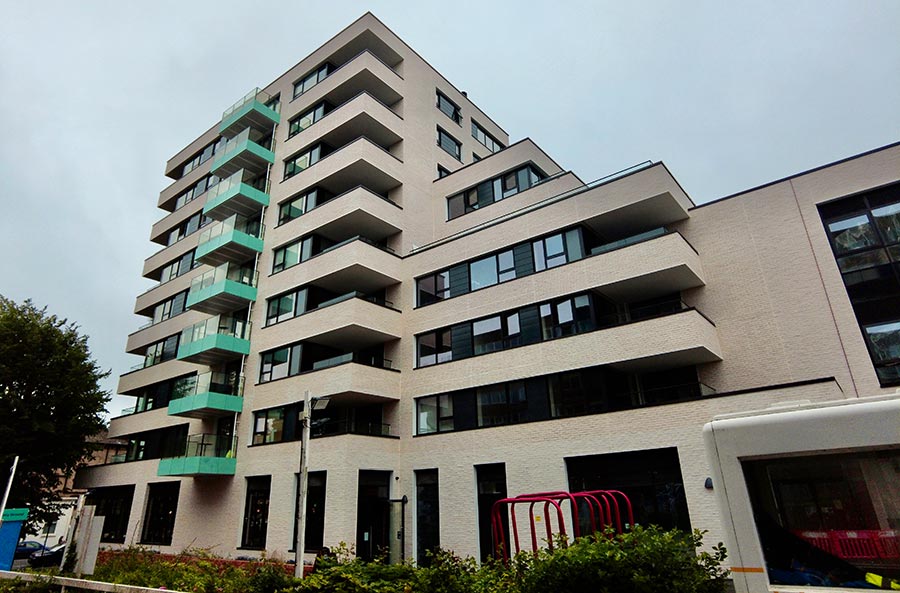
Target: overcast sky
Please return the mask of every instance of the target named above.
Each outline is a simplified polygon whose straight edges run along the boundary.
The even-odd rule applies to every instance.
[[[118,377],[141,359],[123,352],[127,335],[145,322],[132,313],[135,296],[153,284],[140,276],[143,260],[160,247],[149,242],[149,227],[165,213],[155,207],[158,193],[171,182],[162,174],[165,161],[220,119],[222,111],[254,86],[265,86],[363,13],[370,10],[507,130],[511,142],[529,136],[564,166],[588,181],[648,159],[664,161],[694,201],[700,203],[900,140],[900,0],[708,2],[598,0],[583,2],[518,0],[466,2],[326,2],[178,1],[166,2],[6,0],[0,20],[0,194],[0,294],[18,301],[28,298],[80,324],[100,365],[113,371],[105,387],[114,392]],[[116,396],[109,407],[114,416],[135,399]]]

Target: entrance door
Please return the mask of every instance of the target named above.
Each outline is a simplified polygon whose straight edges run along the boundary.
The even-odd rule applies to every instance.
[[[493,555],[495,547],[492,530],[491,515],[493,504],[497,501],[507,497],[507,483],[504,463],[495,463],[475,466],[476,473],[477,491],[478,522],[481,562],[485,561]],[[507,542],[510,541],[508,531],[508,513],[505,507],[502,511],[502,521]]]
[[[365,560],[372,560],[377,557],[388,555],[390,551],[391,539],[391,504],[389,499],[391,471],[360,470],[358,487],[357,524],[357,535],[356,548],[357,556]]]

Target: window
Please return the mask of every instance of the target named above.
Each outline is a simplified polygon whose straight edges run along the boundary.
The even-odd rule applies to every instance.
[[[199,213],[197,213],[174,229],[170,231],[167,240],[167,246],[170,246],[180,240],[196,231],[200,228],[212,222],[212,219]]]
[[[493,153],[497,152],[503,149],[505,147],[473,120],[472,123],[472,136],[487,148]]]
[[[437,171],[438,177],[439,179],[448,176],[451,172],[445,168],[439,165],[437,167]]]
[[[216,175],[209,175],[202,178],[177,197],[173,211],[177,210],[206,192],[218,184],[220,180]]]
[[[225,138],[218,138],[205,147],[183,166],[181,176],[182,177],[191,171],[207,161],[214,155],[223,148],[226,142]]]
[[[123,486],[94,488],[89,491],[86,504],[96,506],[95,515],[104,517],[103,529],[100,540],[104,543],[125,543],[135,486]]]
[[[184,312],[188,291],[183,291],[166,300],[155,307],[151,323],[155,324],[180,314]]]
[[[145,368],[170,360],[174,359],[177,355],[180,334],[176,334],[165,339],[149,345],[146,351],[143,366]]]
[[[450,294],[450,276],[449,271],[444,271],[421,278],[417,282],[417,295],[418,305],[421,306],[449,298]]]
[[[302,344],[294,344],[296,345],[281,348],[261,354],[260,383],[298,374],[300,371],[300,362],[302,350]]]
[[[897,471],[900,466],[900,451],[889,449],[843,453],[826,453],[769,459],[742,461],[742,468],[770,582],[774,585],[800,583],[843,589],[871,588],[865,577],[867,573],[897,578],[897,530],[900,526],[900,491],[896,486]]]
[[[284,180],[293,176],[318,162],[323,157],[327,154],[327,147],[323,144],[319,144],[310,149],[285,161]]]
[[[497,256],[493,255],[488,257],[474,262],[470,264],[470,273],[471,291],[476,290],[497,284],[498,280],[497,263]]]
[[[416,400],[417,404],[417,434],[427,434],[437,432],[451,431],[454,429],[453,410],[453,401],[449,394],[440,395],[420,398]]]
[[[264,105],[277,113],[280,113],[280,95],[276,95],[264,104]]]
[[[293,137],[318,121],[330,110],[330,106],[326,102],[322,102],[313,108],[290,120],[290,124],[288,138]]]
[[[308,212],[316,207],[329,201],[333,197],[328,191],[316,188],[297,195],[284,202],[279,205],[279,213],[278,224],[280,225],[295,219]]]
[[[437,108],[441,111],[456,123],[461,124],[461,117],[460,108],[443,94],[439,91],[437,91]]]
[[[294,83],[293,96],[295,99],[311,89],[324,79],[331,73],[333,69],[331,65],[326,63],[311,72],[298,81]]]
[[[275,249],[273,260],[273,273],[279,272],[305,261],[311,257],[311,253],[313,241],[313,237],[308,237],[289,244],[280,248]]]
[[[416,561],[419,566],[429,566],[431,561],[430,553],[437,552],[440,548],[439,498],[438,469],[415,470],[416,492]]]
[[[264,550],[266,546],[266,541],[271,483],[271,476],[246,477],[247,488],[241,544],[242,548],[258,549]]]
[[[526,418],[527,404],[524,381],[517,381],[509,383],[477,388],[476,392],[477,400],[477,419],[479,427],[494,426],[522,422]]]
[[[540,271],[567,263],[564,240],[562,234],[557,234],[534,242],[533,246],[535,270]]]
[[[540,312],[542,335],[544,340],[573,335],[595,329],[592,314],[591,296],[587,295],[580,295],[572,298],[568,298],[540,305]]]
[[[254,413],[254,424],[253,437],[252,441],[254,445],[283,442],[284,438],[284,408],[275,408]]]
[[[482,182],[475,186],[448,198],[448,220],[458,217],[493,203],[512,196],[533,186],[546,177],[533,166],[528,165]]]
[[[417,340],[418,348],[418,367],[430,366],[435,364],[452,360],[451,339],[451,333],[449,329],[421,335]]]
[[[307,300],[307,288],[302,288],[267,300],[267,307],[266,326],[289,319],[306,312]]]
[[[437,128],[437,145],[443,149],[446,152],[458,160],[461,160],[461,144],[457,140],[440,128]]]
[[[160,277],[161,284],[180,276],[198,266],[199,264],[194,261],[194,256],[195,250],[191,250],[179,258],[163,267]]]
[[[171,545],[178,503],[180,481],[148,484],[148,491],[147,500],[140,543],[152,545]]]

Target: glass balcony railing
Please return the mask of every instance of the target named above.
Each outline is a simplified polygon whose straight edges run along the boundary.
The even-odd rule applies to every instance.
[[[204,244],[209,242],[223,235],[236,231],[261,240],[263,236],[263,225],[258,221],[250,220],[243,216],[235,214],[225,220],[212,225],[200,234],[198,244],[198,248]]]
[[[247,182],[255,177],[243,169],[240,169],[207,191],[207,199],[203,209],[203,213],[217,220],[223,220],[232,214],[240,214],[246,216],[252,216],[259,213],[263,207],[269,206],[269,195],[264,191],[265,185],[262,190],[257,185]]]
[[[237,445],[237,438],[232,436],[206,433],[200,434],[194,434],[187,437],[183,454],[176,457],[203,457],[226,458],[234,458]]]
[[[590,249],[591,256],[616,250],[660,236],[667,234],[668,230],[664,226],[619,240],[604,244]]]
[[[256,287],[258,279],[258,272],[254,271],[252,267],[248,266],[239,266],[229,262],[220,265],[213,269],[208,271],[203,274],[192,279],[190,290],[190,294],[195,294],[227,280],[251,287]]]
[[[245,106],[253,103],[258,102],[264,105],[272,99],[271,95],[263,92],[258,88],[254,88],[244,96],[223,112],[222,120],[226,120]]]
[[[245,318],[226,315],[216,315],[207,320],[186,328],[182,331],[180,341],[180,346],[184,346],[196,342],[198,342],[210,336],[227,336],[244,340],[249,339],[249,325]]]
[[[350,434],[366,436],[391,436],[391,425],[384,423],[338,421],[316,422],[314,419],[311,428],[311,438],[317,438]]]
[[[312,370],[319,370],[336,366],[343,364],[352,362],[378,368],[392,369],[392,361],[388,359],[379,357],[365,356],[355,353],[347,353],[315,362],[314,361]]]
[[[236,379],[232,376],[226,373],[212,371],[198,375],[180,383],[173,392],[171,397],[171,401],[205,393],[215,393],[240,397],[243,393],[243,377]]]

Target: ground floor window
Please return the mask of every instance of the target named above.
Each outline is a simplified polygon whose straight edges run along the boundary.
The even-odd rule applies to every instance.
[[[619,490],[628,496],[633,505],[635,522],[642,525],[655,524],[667,529],[676,528],[689,531],[691,528],[678,456],[676,447],[658,449],[573,457],[566,459],[570,491],[609,490]],[[581,525],[585,530],[590,525]]]
[[[430,566],[430,559],[429,552],[436,552],[440,546],[439,496],[438,469],[415,470],[416,488],[416,561],[419,566]]]
[[[744,461],[742,464],[769,579],[774,584],[870,588],[893,578],[900,587],[900,449],[867,452],[795,456],[787,458]]]
[[[104,543],[125,543],[127,528],[135,489],[134,485],[110,487],[91,489],[85,504],[95,506],[95,515],[104,517],[103,529],[100,541]]]
[[[247,487],[241,545],[243,548],[260,549],[265,549],[267,532],[271,483],[271,476],[247,477]]]
[[[149,484],[143,526],[140,543],[155,545],[171,545],[177,511],[180,482],[167,482],[163,483]]]

